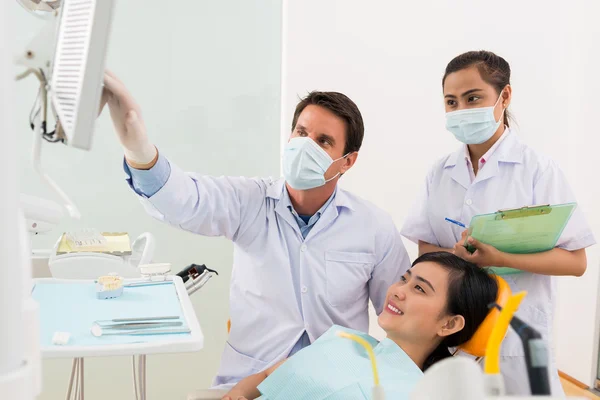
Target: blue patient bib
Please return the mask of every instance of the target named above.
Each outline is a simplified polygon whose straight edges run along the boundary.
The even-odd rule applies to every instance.
[[[334,325],[314,343],[295,354],[266,379],[258,388],[262,395],[262,400],[299,400],[303,399],[320,400],[357,400],[370,399],[373,385],[373,372],[368,354],[362,346],[351,340],[338,337],[335,333],[342,331],[358,335],[370,343],[373,347],[377,362],[380,380],[387,399],[407,400],[416,383],[424,374],[397,344],[387,338],[380,342],[368,335],[360,332]]]

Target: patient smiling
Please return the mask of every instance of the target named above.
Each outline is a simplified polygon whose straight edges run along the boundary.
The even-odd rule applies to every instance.
[[[378,318],[378,323],[386,333],[386,338],[380,342],[365,334],[335,325],[312,344],[289,358],[260,373],[248,377],[238,383],[223,399],[256,399],[266,400],[287,399],[370,399],[373,380],[369,358],[364,348],[352,341],[338,337],[335,332],[342,331],[357,334],[369,342],[374,348],[381,382],[387,398],[407,399],[412,389],[425,370],[435,363],[451,355],[448,348],[459,346],[469,341],[488,313],[487,305],[495,301],[498,289],[496,280],[484,270],[450,253],[440,252],[426,254],[418,258],[402,278],[388,289],[386,303],[383,311]]]

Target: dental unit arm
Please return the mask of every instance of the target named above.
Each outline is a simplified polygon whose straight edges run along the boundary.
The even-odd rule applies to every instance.
[[[496,308],[500,310],[500,314],[492,331],[486,349],[484,367],[485,390],[487,395],[496,397],[505,395],[504,380],[500,371],[500,350],[502,342],[508,330],[510,322],[522,301],[526,295],[526,292],[520,292],[510,297],[503,308],[496,303],[491,304],[489,308]]]
[[[512,316],[510,324],[514,332],[518,335],[522,342],[524,351],[531,394],[534,396],[548,396],[551,394],[548,365],[548,348],[540,333],[516,316]],[[493,306],[502,309],[499,305]]]

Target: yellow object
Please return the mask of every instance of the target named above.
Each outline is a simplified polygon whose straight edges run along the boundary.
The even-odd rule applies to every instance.
[[[485,357],[484,370],[485,374],[500,374],[500,347],[511,320],[514,314],[517,310],[524,297],[526,296],[527,292],[523,291],[511,296],[505,306],[503,307],[498,319],[490,336]]]
[[[115,290],[121,287],[123,283],[123,279],[121,277],[117,276],[112,276],[108,275],[110,276],[102,276],[97,279],[98,284],[102,285],[104,291],[110,291]]]
[[[83,250],[75,249],[70,245],[65,234],[62,235],[60,242],[57,248],[57,255],[82,252],[88,252],[103,253],[117,255],[131,255],[131,246],[128,233],[124,232],[113,233],[103,232],[102,235],[106,238],[107,242],[106,245],[92,246],[87,247]]]
[[[358,343],[364,347],[368,354],[371,362],[374,376],[374,386],[379,386],[379,377],[376,363],[376,359],[373,350],[372,346],[364,339],[356,335],[345,332],[339,331],[341,332],[337,332],[337,336],[345,338],[350,339]]]
[[[497,308],[492,308],[471,339],[466,343],[460,346],[459,350],[474,356],[477,357],[485,357],[489,340],[494,328],[497,324],[501,312]],[[493,277],[497,280],[498,286],[498,291],[496,301],[497,304],[504,308],[512,294],[510,287],[506,281],[501,277],[497,275]]]

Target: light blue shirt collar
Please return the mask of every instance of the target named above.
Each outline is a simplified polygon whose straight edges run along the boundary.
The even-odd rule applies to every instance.
[[[334,198],[333,202],[336,207],[344,207],[350,210],[354,210],[355,206],[360,200],[356,198],[351,194],[342,189],[339,189],[336,185],[336,190],[334,194]],[[285,184],[285,180],[282,178],[271,183],[267,190],[267,197],[280,201],[284,199],[284,192],[287,192]]]
[[[287,188],[284,185],[283,194],[281,199],[286,207],[292,214],[297,222],[300,229],[303,237],[306,238],[308,234],[313,227],[317,222],[328,206],[332,203],[336,196],[337,190],[337,186],[336,188],[331,196],[323,206],[313,215],[311,217],[307,223],[302,219],[293,207]]]

